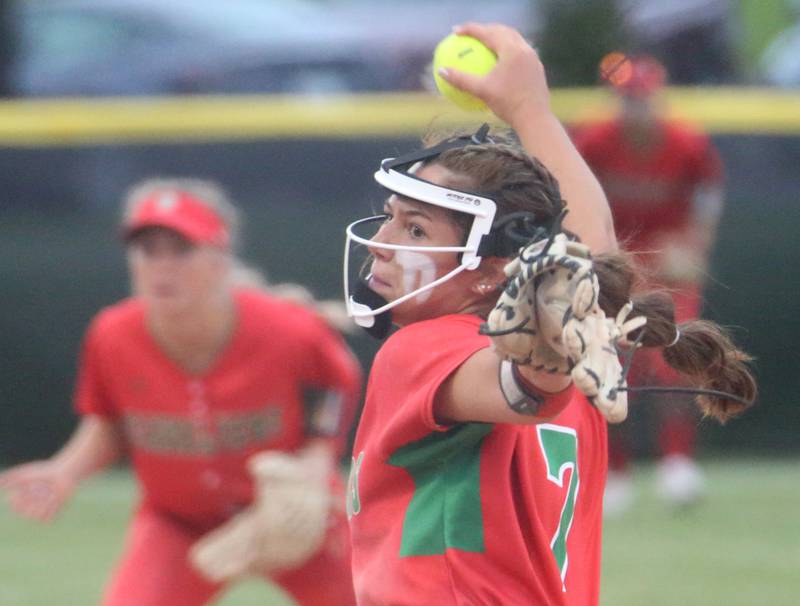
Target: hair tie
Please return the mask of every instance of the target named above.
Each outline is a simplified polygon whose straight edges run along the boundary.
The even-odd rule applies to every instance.
[[[681,334],[680,330],[676,324],[676,333],[674,338],[672,342],[665,346],[667,348],[674,346],[678,341],[680,338]]]

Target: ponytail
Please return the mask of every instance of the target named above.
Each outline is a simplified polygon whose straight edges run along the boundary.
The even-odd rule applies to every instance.
[[[736,394],[751,403],[755,400],[757,393],[756,381],[746,363],[752,360],[751,356],[737,348],[729,336],[721,327],[712,322],[704,320],[694,320],[677,325],[678,338],[674,345],[664,348],[662,354],[666,362],[677,371],[686,376],[698,387]],[[700,395],[697,399],[697,403],[705,415],[714,417],[722,422],[742,412],[748,407],[744,404],[730,399]]]
[[[638,291],[644,282],[630,255],[625,252],[595,256],[594,264],[600,286],[599,305],[609,317],[613,317],[629,301],[633,301],[633,310],[629,318],[643,316],[647,318],[647,325],[630,335],[631,339],[639,338],[642,347],[660,348],[664,360],[693,386],[702,389],[728,393],[738,397],[745,402],[720,395],[700,394],[696,401],[703,414],[714,418],[723,423],[742,412],[754,402],[757,394],[756,382],[747,363],[753,358],[737,347],[723,328],[713,322],[705,320],[693,320],[676,325],[674,304],[668,292],[661,290]]]

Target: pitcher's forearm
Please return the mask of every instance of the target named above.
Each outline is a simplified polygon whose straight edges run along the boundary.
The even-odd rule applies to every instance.
[[[562,196],[567,202],[569,212],[565,220],[565,227],[579,235],[581,239],[595,254],[616,251],[617,245],[609,204],[600,184],[573,144],[566,130],[551,111],[533,107],[520,109],[514,117],[512,126],[517,133],[527,152],[541,161],[558,180]]]

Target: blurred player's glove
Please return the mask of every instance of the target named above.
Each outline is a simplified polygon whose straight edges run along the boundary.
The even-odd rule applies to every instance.
[[[203,536],[190,550],[190,560],[196,569],[212,582],[223,582],[250,574],[257,575],[299,567],[311,558],[322,546],[326,533],[331,500],[327,474],[321,472],[302,457],[279,452],[264,452],[253,456],[248,464],[256,485],[256,497],[252,505],[216,529]]]
[[[598,305],[599,288],[588,247],[579,243],[569,241],[564,234],[557,234],[550,243],[542,241],[529,245],[504,268],[510,281],[480,331],[492,338],[495,351],[504,359],[546,372],[570,375],[577,386],[610,422],[621,422],[627,415],[627,398],[625,392],[616,391],[625,384],[617,349],[617,345],[627,343],[627,334],[643,325],[647,320],[642,317],[625,322],[630,309],[627,305],[615,320],[608,319]]]

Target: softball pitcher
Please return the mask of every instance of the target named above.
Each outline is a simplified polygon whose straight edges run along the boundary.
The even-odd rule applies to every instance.
[[[606,475],[606,423],[623,421],[627,413],[625,373],[617,351],[634,351],[633,341],[661,348],[677,335],[669,298],[653,292],[631,296],[632,271],[625,257],[615,254],[616,243],[607,204],[601,189],[549,108],[547,85],[537,54],[516,31],[504,26],[471,24],[457,30],[479,39],[498,54],[497,66],[484,78],[444,71],[449,82],[483,99],[494,113],[516,129],[527,151],[484,126],[474,133],[439,140],[418,151],[383,161],[374,178],[389,191],[382,215],[357,221],[347,228],[346,297],[352,317],[374,335],[382,338],[396,325],[374,360],[355,443],[348,494],[355,590],[361,606],[452,605],[480,604],[574,606],[596,606],[599,594],[603,489]],[[714,325],[680,325],[682,337],[673,349],[675,366],[706,386],[736,393],[702,397],[706,412],[724,419],[752,402],[755,387],[740,354]],[[706,374],[709,356],[724,353],[713,377]]]

